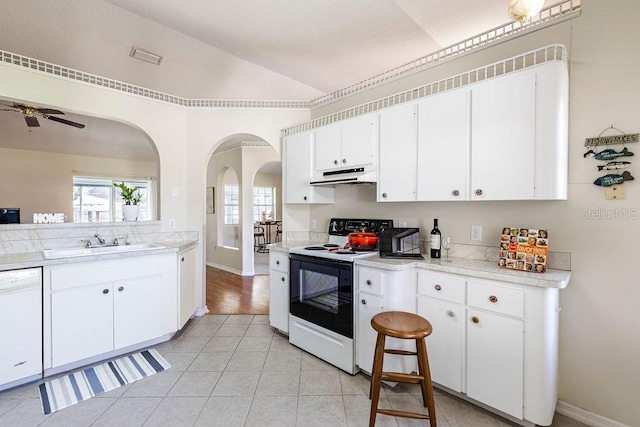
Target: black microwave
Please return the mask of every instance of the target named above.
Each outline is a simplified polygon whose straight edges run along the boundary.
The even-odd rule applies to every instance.
[[[379,256],[382,258],[412,258],[423,259],[420,249],[420,239],[419,228],[386,228],[379,234]]]
[[[0,208],[0,224],[20,224],[20,209],[16,208]]]

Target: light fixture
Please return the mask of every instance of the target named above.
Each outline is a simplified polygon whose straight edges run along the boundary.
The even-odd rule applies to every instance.
[[[155,65],[159,65],[163,58],[163,57],[143,50],[138,48],[134,46],[131,50],[130,55],[132,57]]]
[[[529,22],[533,16],[538,14],[541,10],[544,5],[544,0],[511,0],[511,1],[508,7],[508,12],[511,18],[518,21],[525,23]]]

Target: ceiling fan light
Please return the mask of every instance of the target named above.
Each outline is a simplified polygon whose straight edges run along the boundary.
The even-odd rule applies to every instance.
[[[544,5],[544,0],[511,0],[508,9],[509,16],[513,19],[522,22],[529,22],[532,16],[537,15],[541,10]]]
[[[159,65],[163,58],[163,57],[143,50],[135,47],[132,47],[130,54],[131,57],[156,65]]]

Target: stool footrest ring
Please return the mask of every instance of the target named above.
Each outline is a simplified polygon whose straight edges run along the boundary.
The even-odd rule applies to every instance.
[[[417,413],[401,411],[397,410],[385,409],[378,409],[377,412],[383,414],[387,415],[405,417],[417,419],[430,419],[428,415],[421,414]]]
[[[385,349],[384,352],[388,354],[403,355],[412,356],[416,356],[417,354],[416,352],[404,350],[394,349]]]
[[[412,374],[393,372],[381,372],[381,379],[383,380],[392,381],[406,383],[414,383],[414,384],[422,382],[425,379],[424,376],[416,374]]]

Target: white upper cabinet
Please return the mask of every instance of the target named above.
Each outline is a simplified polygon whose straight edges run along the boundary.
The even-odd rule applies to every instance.
[[[315,132],[315,170],[317,174],[330,170],[360,167],[371,165],[375,165],[377,145],[378,125],[378,114],[369,114],[338,122],[319,128]]]
[[[308,204],[309,203],[333,203],[334,188],[324,187],[313,187],[308,184],[313,175],[313,159],[312,155],[313,139],[313,132],[303,132],[285,137],[283,141],[283,171],[284,197],[285,203],[291,204],[296,203]]]
[[[470,124],[470,89],[465,88],[442,93],[428,97],[418,102],[418,142],[417,157],[418,161],[417,180],[417,200],[422,201],[469,200],[470,142],[469,128]]]
[[[380,159],[378,173],[378,201],[416,201],[416,175],[418,166],[415,155],[417,142],[416,129],[416,103],[409,103],[382,110],[380,114]]]
[[[536,108],[536,70],[526,70],[475,85],[472,90],[471,160],[471,200],[521,200],[534,199]]]

